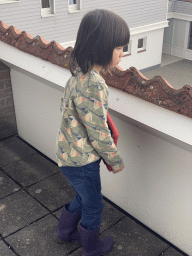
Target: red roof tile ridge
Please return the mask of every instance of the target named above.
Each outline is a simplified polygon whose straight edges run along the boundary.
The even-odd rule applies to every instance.
[[[117,68],[115,68],[109,72],[102,71],[101,74],[104,78],[107,84],[120,90],[167,109],[184,115],[188,117],[192,118],[192,87],[188,85],[182,86],[184,87],[179,90],[174,89],[164,78],[160,76],[156,76],[152,79],[149,79],[134,67],[123,71]],[[22,51],[30,54],[57,65],[64,68],[69,69],[68,65],[70,56],[73,49],[72,47],[64,48],[59,44],[55,41],[48,42],[43,38],[39,36],[34,37],[25,31],[22,32],[13,26],[8,26],[5,22],[0,21],[0,40],[8,44],[13,46]]]
[[[182,88],[178,90],[173,88],[162,76],[156,76],[151,79],[146,78],[143,74],[134,67],[130,67],[130,69],[123,71],[119,70],[116,68],[112,71],[106,73],[102,71],[102,75],[108,85],[114,87],[127,93],[140,98],[154,104],[167,109],[186,116],[192,119],[192,87],[188,85],[183,86]]]
[[[5,23],[2,21],[0,21],[0,29],[4,30],[8,30],[6,29],[10,27]]]
[[[36,37],[31,36],[30,34],[25,31],[22,31],[22,32],[15,27],[13,26],[9,26],[5,23],[1,21],[0,22],[0,40],[4,42],[17,48],[18,49],[35,56],[48,61],[52,63],[65,68],[68,69],[68,64],[70,55],[72,51],[72,47],[68,47],[67,49],[64,48],[59,44],[55,41],[48,42],[43,38],[42,37],[37,35]]]

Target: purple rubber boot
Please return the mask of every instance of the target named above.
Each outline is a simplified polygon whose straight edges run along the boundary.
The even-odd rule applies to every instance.
[[[101,240],[99,238],[100,225],[94,230],[88,230],[84,229],[80,224],[80,230],[79,230],[81,238],[81,243],[83,248],[83,252],[82,252],[84,256],[97,256],[102,255],[109,252],[112,248],[113,244],[113,238],[109,236],[106,237]]]
[[[80,242],[81,241],[79,231],[77,230],[77,226],[81,218],[81,214],[79,213],[72,213],[67,210],[69,204],[66,204],[63,208],[59,221],[59,223],[56,231],[57,235],[57,237],[56,239],[58,243],[63,243],[63,242],[72,240],[78,242]]]

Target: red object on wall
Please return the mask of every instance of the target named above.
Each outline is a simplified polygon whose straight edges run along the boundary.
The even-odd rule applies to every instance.
[[[109,128],[111,131],[112,137],[116,146],[117,146],[117,144],[119,136],[119,132],[116,126],[115,125],[115,124],[112,119],[108,112],[107,113],[107,121]],[[107,164],[105,161],[104,162],[107,167],[107,168],[111,173],[112,169],[112,166]]]

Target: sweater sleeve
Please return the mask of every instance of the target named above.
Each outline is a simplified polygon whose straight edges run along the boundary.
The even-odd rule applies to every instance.
[[[94,149],[101,157],[108,164],[112,166],[112,170],[118,170],[124,165],[121,155],[116,146],[111,135],[107,122],[108,98],[108,89],[107,85],[103,82],[97,81],[99,82],[89,85],[86,89],[81,91],[75,99],[74,102],[79,117],[86,129],[88,137]]]

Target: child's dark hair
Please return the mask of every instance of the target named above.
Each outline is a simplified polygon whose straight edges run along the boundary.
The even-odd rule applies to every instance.
[[[98,9],[93,11],[88,12],[83,18],[80,25],[78,32],[75,46],[70,59],[69,65],[72,75],[74,75],[74,71],[78,65],[83,73],[85,74],[92,69],[94,64],[98,64],[104,68],[107,68],[110,64],[112,60],[112,56],[114,48],[127,45],[129,42],[130,34],[128,26],[122,18],[116,14],[107,10],[102,9]]]

